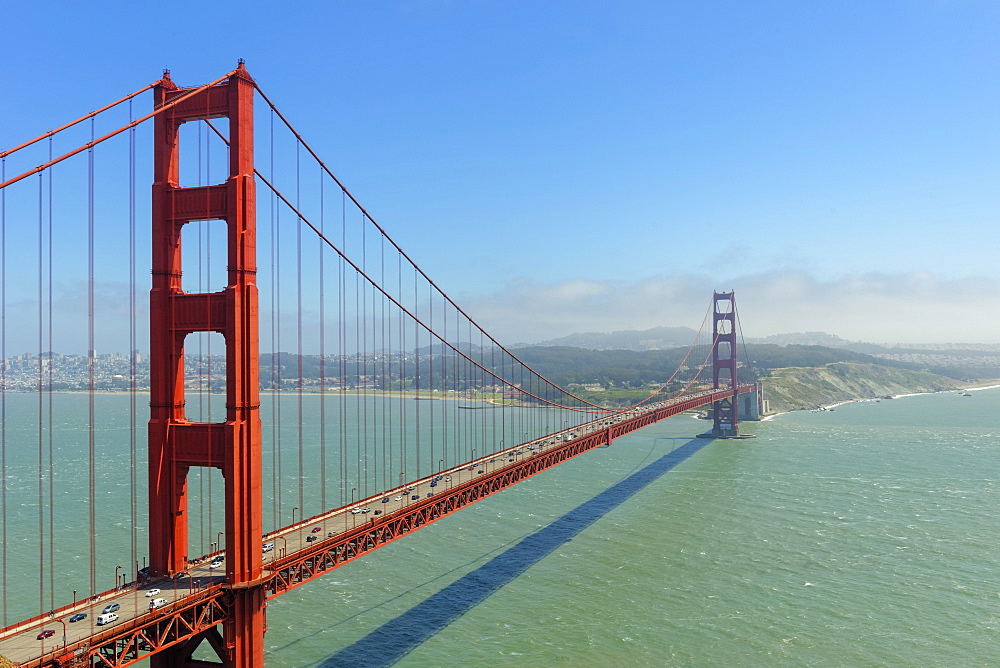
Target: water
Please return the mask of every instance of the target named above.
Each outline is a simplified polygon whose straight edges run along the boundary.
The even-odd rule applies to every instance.
[[[1000,529],[995,515],[1000,503],[1000,389],[961,397],[953,393],[840,406],[835,412],[785,414],[767,422],[743,424],[757,439],[742,441],[690,441],[706,424],[681,415],[571,460],[268,603],[266,666],[664,666],[836,666],[909,665],[981,666],[1000,664]],[[127,474],[117,471],[113,484],[128,486]],[[38,509],[30,509],[27,526],[35,527]],[[38,595],[28,591],[28,607],[37,606]],[[35,573],[38,559],[23,566]]]
[[[267,666],[393,665],[414,667],[466,665],[517,666],[825,666],[918,665],[980,666],[1000,663],[1000,577],[996,512],[1000,504],[1000,424],[996,418],[1000,389],[962,397],[952,393],[846,405],[833,412],[789,414],[748,426],[756,440],[712,442],[595,519],[545,556],[518,554],[517,544],[557,522],[614,484],[651,465],[704,425],[681,415],[574,460],[421,531],[331,575],[274,600],[268,610]],[[394,628],[394,619],[419,626],[411,613],[442,592],[459,614],[437,630],[425,640],[408,644],[406,628]],[[528,559],[521,573],[467,609],[466,599],[495,585],[488,562],[497,559]]]

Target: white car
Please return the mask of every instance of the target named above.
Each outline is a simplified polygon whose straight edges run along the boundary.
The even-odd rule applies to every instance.
[[[274,542],[271,542],[263,544],[262,548],[262,552],[266,553],[272,551],[274,548]]]
[[[161,590],[156,588],[145,591],[145,596],[147,597],[151,597],[155,596],[161,592]]]
[[[361,509],[357,508],[354,508],[351,510],[351,514],[359,514],[362,512]]]
[[[210,569],[214,569],[225,566],[224,565],[224,561],[214,561],[209,564],[208,568]]]
[[[394,497],[395,502],[396,501],[398,501],[402,500],[402,496],[400,495],[398,495]]]

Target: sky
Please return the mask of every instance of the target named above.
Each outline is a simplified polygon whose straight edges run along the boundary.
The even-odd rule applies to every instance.
[[[579,332],[698,325],[714,290],[735,290],[745,337],[820,330],[852,340],[891,343],[1000,342],[997,251],[1000,246],[1000,82],[1000,3],[950,0],[729,2],[456,0],[202,3],[96,2],[82,3],[15,3],[5,8],[0,58],[0,151],[157,80],[165,67],[183,87],[224,76],[243,57],[249,72],[366,208],[421,267],[477,321],[504,343],[533,342]]]

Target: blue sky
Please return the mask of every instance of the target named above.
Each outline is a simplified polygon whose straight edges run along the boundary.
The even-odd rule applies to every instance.
[[[1000,246],[999,3],[937,0],[830,2],[549,2],[428,0],[409,2],[197,3],[18,3],[5,9],[5,37],[0,46],[0,149],[8,148],[159,78],[165,66],[181,86],[202,83],[224,75],[242,56],[253,76],[364,205],[432,278],[503,342],[534,341],[577,332],[698,324],[713,289],[736,289],[746,336],[822,330],[856,340],[887,342],[975,341],[1000,343],[995,314],[1000,302],[996,255]]]

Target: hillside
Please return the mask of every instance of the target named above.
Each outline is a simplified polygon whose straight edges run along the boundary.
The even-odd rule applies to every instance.
[[[578,333],[559,338],[541,342],[531,345],[522,345],[516,347],[570,347],[597,350],[623,350],[636,351],[659,350],[687,347],[697,335],[696,331],[687,327],[658,327],[646,330],[628,330],[605,333]]]
[[[890,367],[870,363],[836,362],[816,367],[792,367],[773,370],[769,376],[763,378],[764,395],[770,402],[771,412],[808,409],[856,399],[873,398],[918,392],[929,392],[958,389],[962,384],[958,381],[931,373]]]

